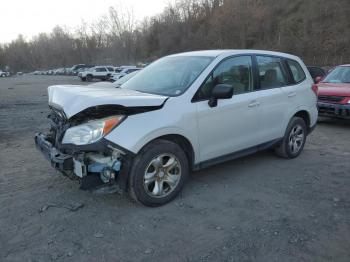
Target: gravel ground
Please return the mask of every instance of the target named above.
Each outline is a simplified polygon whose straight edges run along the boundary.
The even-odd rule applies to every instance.
[[[33,137],[35,132],[47,129],[48,125],[46,118],[48,112],[46,87],[55,84],[80,84],[77,78],[60,76],[23,76],[0,79],[0,261],[228,261],[350,261],[350,122],[324,119],[308,139],[305,149],[298,159],[286,160],[276,157],[270,150],[215,166],[192,174],[181,195],[173,202],[158,208],[149,208],[135,204],[125,195],[115,194],[101,194],[78,190],[78,183],[57,174],[34,146]]]

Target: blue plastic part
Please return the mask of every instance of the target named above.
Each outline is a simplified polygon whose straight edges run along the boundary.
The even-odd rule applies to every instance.
[[[109,166],[105,164],[95,163],[88,165],[88,172],[97,173],[99,173],[103,171],[104,169],[109,168]],[[118,172],[119,171],[120,171],[121,164],[119,160],[115,161],[112,167],[113,170]]]
[[[105,164],[95,163],[88,165],[88,172],[97,173],[102,172],[103,170],[106,166]]]
[[[121,164],[120,161],[115,161],[112,167],[113,169],[114,170],[118,172],[119,171],[120,171]]]

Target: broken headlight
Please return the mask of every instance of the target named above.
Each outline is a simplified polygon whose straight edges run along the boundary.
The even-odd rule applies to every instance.
[[[91,121],[77,126],[72,127],[66,130],[65,134],[62,141],[63,144],[67,144],[84,145],[93,143],[97,141],[107,134],[124,119],[124,115],[118,115],[120,116],[115,116],[98,120]]]

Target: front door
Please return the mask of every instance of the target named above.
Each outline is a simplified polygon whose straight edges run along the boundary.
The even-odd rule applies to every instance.
[[[200,161],[206,161],[257,145],[259,141],[260,124],[259,99],[257,92],[251,92],[253,88],[253,79],[252,60],[251,56],[240,56],[224,59],[208,77],[204,84],[199,89],[194,99],[197,105],[198,136],[200,151]],[[234,94],[231,99],[219,100],[217,106],[212,108],[208,104],[208,99],[210,98],[213,87],[218,84],[229,84],[233,86],[234,90]]]

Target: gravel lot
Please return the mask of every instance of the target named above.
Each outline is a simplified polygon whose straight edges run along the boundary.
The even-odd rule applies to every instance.
[[[78,183],[57,174],[34,146],[33,137],[35,132],[47,129],[48,125],[46,118],[48,112],[46,87],[55,84],[81,84],[77,78],[60,76],[23,76],[0,79],[0,261],[228,261],[350,261],[350,122],[323,119],[308,140],[304,151],[299,158],[292,160],[279,159],[270,150],[232,161],[192,174],[180,197],[166,206],[158,208],[149,208],[135,204],[126,195],[114,194],[100,194],[78,190]]]

